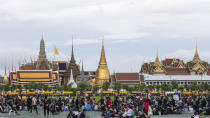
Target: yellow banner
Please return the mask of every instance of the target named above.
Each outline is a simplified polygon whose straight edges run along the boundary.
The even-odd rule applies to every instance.
[[[55,55],[59,55],[58,47],[57,49],[55,46]]]

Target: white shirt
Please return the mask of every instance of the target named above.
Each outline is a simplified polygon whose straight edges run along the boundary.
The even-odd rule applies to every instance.
[[[130,108],[127,113],[127,116],[132,116],[133,112],[132,108],[131,110]]]

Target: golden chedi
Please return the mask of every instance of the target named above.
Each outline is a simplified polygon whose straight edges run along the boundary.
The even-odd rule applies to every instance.
[[[3,80],[3,84],[9,84],[9,83],[6,71],[6,64],[5,66],[5,74]]]
[[[95,85],[102,86],[103,84],[104,83],[108,81],[109,83],[110,79],[110,75],[106,60],[104,46],[104,38],[102,41],[102,47],[100,60],[98,68],[96,72]]]

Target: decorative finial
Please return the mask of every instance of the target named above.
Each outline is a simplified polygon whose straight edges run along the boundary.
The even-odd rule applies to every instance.
[[[157,49],[156,56],[155,62],[159,62],[159,56],[158,51]]]
[[[102,46],[104,46],[104,35],[102,38]]]
[[[104,45],[104,36],[102,39],[102,45],[101,56],[100,60],[99,65],[107,65],[105,54]]]
[[[6,63],[5,66],[5,76],[7,74],[6,71]]]
[[[84,70],[83,59],[82,60],[82,72],[84,72]]]
[[[69,60],[73,63],[75,63],[74,53],[73,40],[73,34],[72,37],[72,49],[71,60]]]
[[[199,53],[198,53],[197,40],[196,41],[196,47],[195,54],[193,60],[195,62],[199,62],[200,60]]]
[[[161,64],[159,60],[159,58],[158,49],[157,51],[155,60],[155,64],[154,62],[155,66],[161,66]]]

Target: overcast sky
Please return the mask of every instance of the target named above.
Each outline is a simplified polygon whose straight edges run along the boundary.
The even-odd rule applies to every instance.
[[[0,73],[3,73],[3,68],[6,63],[10,68],[12,60],[17,68],[19,62],[23,63],[25,61],[29,62],[31,58],[38,57],[39,45],[42,33],[44,34],[47,55],[49,60],[54,59],[54,45],[59,49],[60,55],[55,57],[58,60],[69,60],[71,53],[71,40],[73,34],[75,45],[75,55],[77,63],[80,63],[83,58],[85,70],[96,70],[99,62],[101,47],[101,40],[104,35],[105,42],[105,49],[110,72],[116,71],[117,72],[139,72],[142,63],[154,60],[157,49],[161,59],[174,57],[183,59],[184,61],[188,61],[192,59],[195,51],[195,43],[197,39],[198,45],[199,53],[202,60],[210,62],[210,0],[0,0],[0,68]]]

